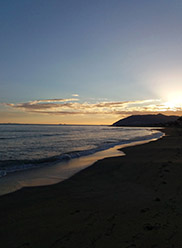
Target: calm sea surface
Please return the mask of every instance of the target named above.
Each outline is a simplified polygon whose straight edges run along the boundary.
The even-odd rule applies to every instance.
[[[152,130],[152,128],[130,128],[120,127],[98,126],[79,126],[35,125],[0,125],[0,176],[6,175],[6,173],[44,165],[45,164],[58,161],[67,160],[78,157],[87,155],[113,147],[117,145],[130,143],[136,141],[146,140],[160,137],[162,133],[158,131]]]

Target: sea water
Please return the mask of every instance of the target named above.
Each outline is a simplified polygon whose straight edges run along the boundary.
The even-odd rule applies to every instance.
[[[10,173],[30,169],[30,168],[43,167],[48,164],[51,166],[58,162],[72,160],[72,159],[90,155],[100,151],[106,150],[113,147],[138,141],[142,141],[156,139],[162,136],[162,132],[148,128],[117,127],[105,126],[78,126],[56,125],[0,125],[0,178]]]

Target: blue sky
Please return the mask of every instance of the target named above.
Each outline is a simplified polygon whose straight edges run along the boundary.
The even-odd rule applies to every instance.
[[[51,122],[86,123],[90,123],[91,115],[86,116],[87,112],[74,115],[73,120],[71,114],[75,109],[80,111],[80,105],[73,104],[65,114],[55,108],[55,113],[36,113],[32,113],[31,108],[14,108],[19,104],[42,100],[43,102],[38,102],[38,107],[42,107],[48,99],[71,99],[73,94],[77,94],[77,100],[82,108],[89,104],[96,104],[100,102],[118,102],[154,100],[161,101],[159,108],[154,109],[154,102],[150,110],[160,111],[162,105],[177,98],[180,99],[182,90],[182,74],[181,70],[182,62],[182,34],[181,30],[182,22],[182,1],[156,0],[151,1],[145,0],[100,0],[94,1],[82,0],[48,0],[19,0],[15,1],[9,0],[0,0],[0,39],[1,43],[0,50],[0,102],[1,122],[41,122]],[[109,123],[122,116],[128,115],[128,109],[120,114],[116,110],[112,116],[111,110],[109,115],[102,116],[97,113],[97,122]],[[172,111],[173,105],[168,104],[168,111]],[[138,106],[130,112],[141,111]],[[178,113],[181,105],[178,99]],[[84,117],[85,121],[78,121]],[[62,105],[62,100],[57,102]]]

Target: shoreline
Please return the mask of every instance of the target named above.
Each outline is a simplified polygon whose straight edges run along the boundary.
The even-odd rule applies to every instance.
[[[21,247],[38,248],[42,247],[47,248],[58,248],[62,247],[71,248],[99,247],[110,248],[110,247],[123,248],[137,247],[138,248],[180,248],[182,241],[181,235],[182,227],[182,200],[181,196],[182,192],[182,186],[181,182],[182,174],[182,150],[181,146],[182,136],[182,129],[178,128],[165,128],[166,135],[161,139],[142,145],[129,147],[122,149],[127,156],[107,158],[98,161],[88,168],[81,171],[69,179],[57,184],[48,186],[25,188],[13,193],[7,195],[1,196],[0,213],[1,224],[0,229],[1,244],[4,248]]]
[[[142,144],[146,144],[153,141],[160,139],[165,135],[162,131],[162,129],[157,129],[161,134],[161,136],[154,138],[149,139],[145,139],[138,141],[132,141],[124,144],[116,145],[107,149],[96,152],[92,154],[86,155],[68,160],[57,162],[50,164],[48,163],[43,166],[26,169],[8,173],[7,175],[0,178],[0,196],[15,192],[25,187],[33,187],[46,186],[56,184],[68,179],[83,170],[91,166],[99,160],[106,158],[125,156],[125,154],[122,150],[127,147],[140,145]]]

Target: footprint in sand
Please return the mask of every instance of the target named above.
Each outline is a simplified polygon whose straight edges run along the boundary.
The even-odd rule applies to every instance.
[[[147,231],[157,230],[161,228],[161,227],[160,223],[156,223],[153,225],[149,223],[148,223],[144,225],[144,230]]]
[[[161,201],[162,200],[158,197],[156,197],[155,200],[157,202]]]
[[[149,211],[151,209],[147,208],[142,209],[140,211],[141,213],[145,213]]]

